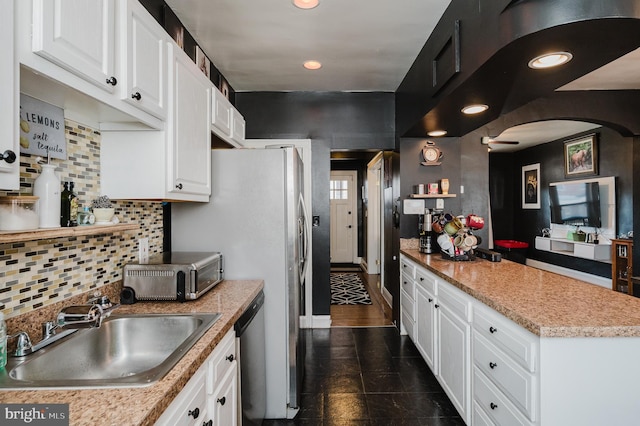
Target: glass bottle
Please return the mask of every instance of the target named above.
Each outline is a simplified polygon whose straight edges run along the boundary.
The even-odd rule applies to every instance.
[[[77,221],[79,206],[79,201],[77,196],[74,191],[74,182],[71,181],[69,184],[69,206],[70,204],[69,211],[69,221],[70,225],[68,226],[74,227],[78,225],[78,219]]]

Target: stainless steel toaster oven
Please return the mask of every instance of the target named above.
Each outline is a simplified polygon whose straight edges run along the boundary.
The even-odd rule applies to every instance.
[[[123,287],[120,297],[121,304],[132,304],[138,301],[182,301],[195,300],[223,280],[223,257],[221,253],[215,252],[166,252],[150,256],[147,263],[129,263],[124,266]]]

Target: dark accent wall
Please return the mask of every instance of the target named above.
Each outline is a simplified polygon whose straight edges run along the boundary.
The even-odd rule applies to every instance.
[[[543,251],[535,250],[535,237],[541,235],[541,230],[550,225],[549,193],[548,189],[549,183],[565,181],[564,170],[564,142],[573,138],[593,133],[597,135],[599,151],[598,177],[616,176],[617,219],[617,233],[626,233],[633,230],[633,138],[623,137],[616,131],[606,128],[600,128],[593,131],[579,134],[509,154],[490,154],[490,187],[494,222],[493,227],[495,239],[516,239],[530,244],[526,257],[568,268],[575,269],[605,277],[611,277],[611,264],[593,261]],[[541,209],[521,209],[522,190],[521,177],[521,166],[540,163],[540,179]],[[589,178],[597,176],[584,176],[580,178]]]
[[[330,150],[378,150],[393,149],[395,141],[394,93],[303,92],[238,92],[236,96],[236,107],[243,115],[246,121],[246,139],[267,138],[289,139],[308,138],[312,140],[312,171],[313,177],[312,194],[313,198],[312,215],[320,216],[320,226],[313,228],[313,315],[330,315],[330,295],[329,276],[330,270],[329,247],[330,216],[329,204]]]
[[[581,0],[492,1],[472,0],[453,0],[440,20],[397,90],[396,113],[396,127],[399,135],[406,137],[423,137],[428,130],[447,129],[449,136],[462,136],[479,127],[538,98],[552,94],[555,89],[637,48],[637,40],[640,36],[640,10],[635,2],[616,0],[604,2],[592,2]],[[541,45],[546,50],[565,50],[573,53],[573,60],[564,66],[541,72],[527,67],[528,61],[540,53]],[[463,106],[471,103],[485,103],[491,107],[487,112],[471,117],[464,116],[459,112]],[[460,49],[447,48],[457,43]],[[459,67],[450,66],[453,60]]]

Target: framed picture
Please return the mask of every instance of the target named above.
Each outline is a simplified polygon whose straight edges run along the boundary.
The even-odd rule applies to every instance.
[[[211,64],[210,61],[199,46],[196,46],[196,63],[199,69],[209,78],[210,76],[210,68]]]
[[[178,46],[184,50],[185,46],[185,42],[184,37],[185,31],[183,25],[173,11],[168,5],[164,5],[163,11],[164,13],[164,25],[165,29],[171,36],[174,40]]]
[[[539,186],[540,178],[540,163],[524,166],[522,168],[522,209],[540,209],[540,190]]]
[[[220,85],[219,89],[220,91],[227,100],[229,100],[229,87],[227,82],[225,78],[221,75],[220,76]]]
[[[598,154],[595,133],[585,136],[564,142],[564,166],[566,178],[587,175],[597,175]]]

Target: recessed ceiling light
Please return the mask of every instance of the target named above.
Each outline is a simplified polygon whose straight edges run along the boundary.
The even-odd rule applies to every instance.
[[[313,60],[308,60],[303,63],[304,68],[311,70],[316,70],[322,67],[322,65],[319,61]]]
[[[432,130],[434,131],[429,131],[427,134],[432,137],[438,137],[443,136],[447,134],[447,131],[443,130]]]
[[[541,55],[529,61],[528,66],[533,69],[542,69],[556,66],[564,64],[570,61],[573,57],[571,53],[567,52],[554,52]]]
[[[485,111],[489,108],[488,105],[482,104],[471,104],[473,105],[468,105],[464,107],[461,111],[465,114],[471,115],[480,113]]]
[[[293,4],[297,7],[303,9],[310,9],[314,8],[319,5],[319,0],[293,0]]]

